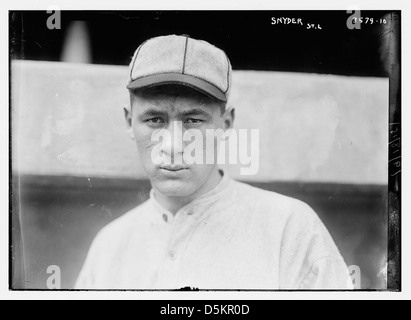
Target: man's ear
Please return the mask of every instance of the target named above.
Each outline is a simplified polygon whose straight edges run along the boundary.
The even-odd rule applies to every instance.
[[[234,124],[235,112],[235,110],[233,106],[229,106],[224,113],[223,117],[224,123],[224,130],[232,129]]]
[[[135,140],[135,138],[132,126],[132,115],[131,106],[129,105],[125,105],[124,108],[124,112],[127,128],[127,133],[132,140]]]

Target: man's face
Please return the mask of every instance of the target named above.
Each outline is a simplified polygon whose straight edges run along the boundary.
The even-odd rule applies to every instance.
[[[126,117],[139,151],[141,162],[154,188],[165,196],[182,197],[190,196],[205,186],[217,169],[215,160],[213,164],[201,163],[187,164],[183,157],[185,148],[196,140],[182,141],[181,137],[175,134],[183,134],[190,129],[197,129],[203,140],[200,144],[205,158],[207,152],[206,129],[220,129],[225,130],[232,126],[232,118],[221,111],[221,105],[198,93],[194,93],[191,89],[174,93],[151,90],[141,92],[134,94],[131,100],[131,110],[126,111]],[[166,129],[170,139],[153,140],[153,133],[159,132],[159,129]],[[167,159],[169,161],[152,161],[156,154],[161,154],[163,160]],[[213,141],[214,155],[217,155],[217,142]]]

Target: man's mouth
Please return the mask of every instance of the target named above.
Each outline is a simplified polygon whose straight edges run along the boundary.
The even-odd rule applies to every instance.
[[[160,166],[160,169],[167,170],[167,171],[176,172],[186,170],[189,168],[179,165],[168,165],[166,166]]]

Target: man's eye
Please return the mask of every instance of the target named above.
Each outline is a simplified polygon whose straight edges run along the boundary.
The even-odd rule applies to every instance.
[[[199,124],[204,122],[203,120],[199,119],[191,118],[189,118],[185,120],[185,123],[190,124]]]
[[[155,117],[153,118],[147,119],[146,122],[154,124],[157,124],[164,123],[164,122],[161,118],[157,117]]]

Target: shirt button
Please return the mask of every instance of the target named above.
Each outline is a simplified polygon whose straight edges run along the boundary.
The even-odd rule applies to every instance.
[[[187,215],[193,215],[194,212],[192,211],[187,211]]]
[[[167,222],[168,220],[168,216],[166,214],[162,214],[164,215],[162,216],[164,221]]]
[[[171,260],[175,260],[176,258],[176,252],[174,251],[170,251],[169,254],[169,259]]]

